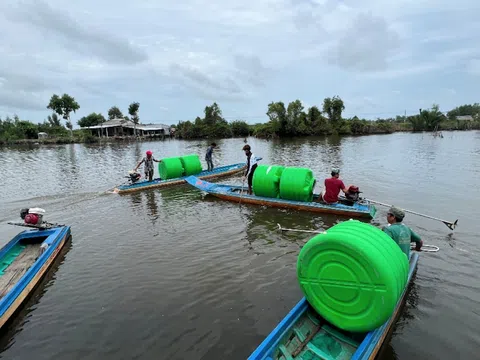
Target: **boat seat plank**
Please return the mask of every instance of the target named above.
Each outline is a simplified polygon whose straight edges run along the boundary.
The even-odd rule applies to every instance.
[[[34,263],[35,261],[41,254],[40,244],[33,244],[25,247],[25,248],[5,270],[3,274],[0,278],[0,299],[7,294],[10,290],[21,278],[28,270]]]

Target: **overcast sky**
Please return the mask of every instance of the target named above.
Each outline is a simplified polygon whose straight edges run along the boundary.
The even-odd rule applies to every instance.
[[[0,116],[16,114],[25,119],[41,123],[51,112],[45,108],[53,93],[67,93],[75,97],[82,108],[71,119],[75,125],[79,118],[93,112],[105,114],[115,104],[125,113],[131,101],[139,101],[141,122],[172,123],[202,115],[204,107],[216,100],[228,120],[243,119],[251,123],[266,121],[267,104],[272,101],[290,102],[298,98],[307,106],[321,105],[325,97],[339,95],[346,103],[345,115],[372,118],[415,113],[438,102],[443,112],[462,104],[480,101],[480,3],[472,0],[356,0],[336,1],[296,0],[94,0],[70,1],[62,0],[1,0],[0,8]]]

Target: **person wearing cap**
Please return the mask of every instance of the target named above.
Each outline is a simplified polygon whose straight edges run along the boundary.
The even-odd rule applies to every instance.
[[[348,191],[345,186],[342,180],[339,179],[339,175],[340,171],[339,169],[332,169],[331,174],[331,178],[327,178],[324,183],[326,188],[321,192],[319,199],[320,200],[328,204],[333,204],[338,202],[338,196],[341,190],[346,194]]]
[[[245,173],[243,177],[243,183],[247,178],[248,180],[248,191],[249,195],[252,195],[252,188],[253,176],[256,169],[258,165],[256,159],[254,155],[251,151],[251,147],[247,144],[242,149],[247,157],[247,165]]]
[[[147,181],[152,181],[153,179],[154,171],[153,162],[161,162],[161,160],[158,160],[153,157],[152,153],[150,150],[146,151],[146,157],[145,157],[139,162],[134,170],[136,172],[142,163],[146,164],[144,166],[145,178],[146,178],[150,179]]]
[[[399,246],[402,251],[406,254],[407,258],[409,258],[410,250],[410,246],[411,242],[415,242],[416,246],[415,250],[419,252],[422,246],[423,246],[423,242],[418,234],[417,235],[414,231],[404,224],[402,222],[405,216],[404,211],[396,207],[392,206],[389,210],[387,214],[387,221],[389,225],[384,227],[383,231],[391,237]]]
[[[213,163],[212,158],[213,151],[216,146],[216,144],[214,141],[207,149],[205,157],[208,167],[208,171],[212,171],[214,167]]]

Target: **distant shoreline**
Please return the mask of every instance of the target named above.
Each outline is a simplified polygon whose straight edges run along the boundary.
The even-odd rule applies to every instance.
[[[57,138],[35,139],[24,139],[8,141],[0,141],[0,146],[2,147],[28,145],[54,145],[77,144],[88,144],[121,143],[143,142],[171,140],[171,139],[188,141],[195,140],[209,140],[209,138],[193,138],[185,139],[173,137],[144,137],[135,139],[134,137],[112,137],[94,138],[90,137],[86,139],[65,137],[61,137]],[[326,137],[334,135],[342,137],[355,137],[375,135],[387,135],[397,133],[412,133],[416,134],[421,133],[431,134],[433,137],[434,131],[415,131],[408,129],[398,129],[398,130],[387,132],[378,131],[364,134],[335,134],[311,135],[284,137],[271,137],[267,138],[258,136],[254,138],[265,140],[273,140],[295,138],[303,138],[307,139],[313,137],[325,136]],[[437,131],[439,132],[448,132],[453,131],[458,132],[479,131],[480,129],[473,128],[471,129],[447,129]],[[220,139],[245,138],[243,137],[226,137]],[[253,137],[253,135],[249,135],[248,137]]]

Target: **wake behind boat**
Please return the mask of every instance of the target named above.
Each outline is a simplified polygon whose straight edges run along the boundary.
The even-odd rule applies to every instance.
[[[249,195],[246,190],[240,186],[232,185],[215,184],[201,179],[195,176],[189,176],[184,180],[188,183],[198,189],[221,199],[234,202],[239,202],[247,204],[260,205],[281,208],[293,209],[301,211],[306,211],[320,213],[326,213],[352,217],[359,218],[374,218],[376,212],[376,207],[367,201],[363,201],[351,202],[345,199],[345,203],[329,204],[318,202],[318,194],[313,194],[313,201],[307,202],[259,196],[253,195]]]
[[[21,214],[24,223],[9,223],[13,225],[28,227],[33,229],[22,231],[0,249],[0,329],[4,326],[25,301],[47,272],[70,237],[71,231],[69,226],[60,225],[48,223],[43,221],[44,210],[39,208],[22,209]]]

